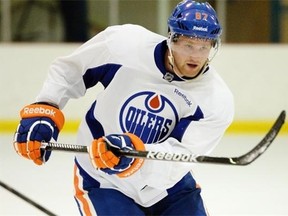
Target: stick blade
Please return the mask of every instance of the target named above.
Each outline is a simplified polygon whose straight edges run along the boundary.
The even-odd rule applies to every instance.
[[[262,140],[251,150],[245,154],[241,156],[237,157],[218,157],[204,156],[200,156],[196,158],[197,162],[204,163],[224,164],[231,165],[242,165],[242,166],[250,164],[263,154],[272,143],[281,129],[285,121],[286,116],[286,112],[284,109],[280,114],[271,128]]]
[[[259,143],[258,145],[254,147],[251,151],[246,154],[239,157],[236,160],[239,165],[247,165],[253,162],[254,161],[266,151],[278,134],[282,127],[285,121],[286,116],[286,112],[283,110],[280,114],[279,116],[272,127],[266,135]]]

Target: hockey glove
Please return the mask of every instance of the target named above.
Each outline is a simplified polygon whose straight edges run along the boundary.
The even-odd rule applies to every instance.
[[[133,134],[129,133],[126,133],[122,135],[115,135],[117,134],[105,136],[93,141],[91,146],[88,149],[90,157],[92,163],[95,168],[100,168],[104,172],[110,174],[116,174],[120,177],[127,177],[139,170],[142,165],[144,161],[143,159],[135,158],[130,158],[123,156],[119,156],[115,155],[111,149],[116,148],[124,150],[134,150],[132,149],[141,150],[145,150],[144,144],[140,138]]]
[[[45,151],[41,146],[41,141],[48,142],[53,138],[56,142],[58,135],[59,131],[61,130],[64,124],[64,116],[62,112],[55,106],[42,102],[44,103],[37,103],[26,106],[20,111],[21,121],[17,128],[14,139],[14,147],[16,151],[19,155],[31,160],[38,165],[45,163],[50,157],[51,151]]]

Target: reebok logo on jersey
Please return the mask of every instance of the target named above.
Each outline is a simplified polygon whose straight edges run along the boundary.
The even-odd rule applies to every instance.
[[[55,117],[56,112],[52,109],[47,109],[40,107],[34,107],[36,108],[30,107],[25,107],[23,111],[25,111],[22,113],[26,115],[33,114],[44,114],[48,116]]]
[[[175,87],[174,93],[183,98],[188,106],[191,107],[192,105],[191,99],[190,101],[185,94],[181,92],[177,89]]]

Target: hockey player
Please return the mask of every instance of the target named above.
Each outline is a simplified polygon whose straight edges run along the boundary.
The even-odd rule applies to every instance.
[[[22,119],[16,131],[14,145],[18,154],[40,165],[47,161],[51,153],[41,148],[41,141],[57,140],[58,134],[64,125],[64,116],[61,111],[70,98],[78,98],[84,96],[87,90],[99,83],[105,88],[95,99],[80,124],[76,143],[88,145],[89,154],[76,154],[74,172],[75,198],[82,215],[207,215],[200,192],[202,191],[191,174],[192,163],[180,163],[128,158],[115,155],[110,147],[122,149],[151,150],[172,153],[209,154],[218,143],[233,118],[234,111],[232,94],[217,72],[209,64],[219,47],[220,43],[221,28],[214,10],[209,4],[187,0],[179,3],[168,19],[168,38],[151,32],[141,26],[129,24],[109,27],[85,43],[68,56],[58,58],[51,65],[48,77],[34,104],[23,107],[20,113]]]

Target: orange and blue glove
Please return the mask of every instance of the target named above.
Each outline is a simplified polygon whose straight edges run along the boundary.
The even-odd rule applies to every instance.
[[[40,165],[46,162],[50,158],[51,151],[45,151],[41,146],[41,142],[48,142],[53,139],[56,141],[58,137],[58,135],[64,124],[64,116],[62,112],[57,108],[59,107],[43,102],[39,102],[24,107],[20,112],[21,121],[17,128],[14,138],[14,147],[16,151],[19,155],[31,160],[36,164]]]
[[[143,159],[137,158],[130,158],[123,156],[117,156],[117,154],[114,154],[112,149],[115,148],[123,150],[145,150],[144,144],[140,138],[133,134],[129,133],[126,133],[121,135],[114,134],[102,137],[93,141],[91,146],[88,147],[88,150],[90,157],[92,163],[95,168],[98,168],[104,172],[111,175],[114,174],[118,175],[120,177],[126,177],[130,176],[140,169],[144,161]]]

